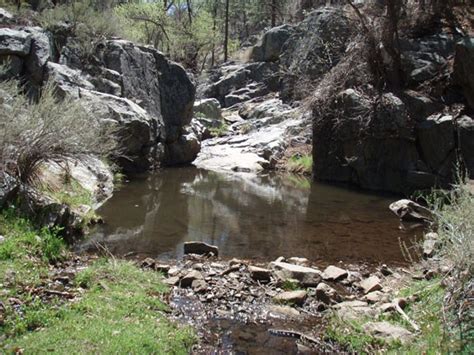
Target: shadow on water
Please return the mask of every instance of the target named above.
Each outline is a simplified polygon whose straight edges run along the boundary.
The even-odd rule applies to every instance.
[[[388,206],[394,199],[312,182],[307,179],[295,176],[235,174],[225,174],[191,168],[164,169],[148,176],[136,177],[113,196],[99,211],[106,223],[94,230],[90,239],[77,247],[84,250],[92,247],[94,241],[104,243],[113,254],[124,255],[129,253],[164,258],[178,258],[182,256],[182,242],[194,240],[204,241],[219,246],[222,257],[268,260],[281,256],[300,256],[315,261],[333,262],[341,260],[345,262],[402,262],[403,258],[398,239],[409,240],[414,234],[400,232],[398,220],[389,211]]]

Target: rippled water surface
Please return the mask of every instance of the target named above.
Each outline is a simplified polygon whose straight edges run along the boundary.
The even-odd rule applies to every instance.
[[[256,258],[266,260],[282,256],[300,256],[315,260],[352,262],[357,261],[382,261],[387,262],[403,260],[399,245],[399,238],[407,239],[411,236],[399,230],[399,223],[387,207],[394,199],[311,182],[304,178],[292,176],[236,174],[225,174],[190,168],[165,169],[148,176],[136,177],[115,194],[99,211],[106,223],[93,232],[92,238],[80,247],[89,248],[95,240],[104,243],[112,253],[121,255],[132,253],[155,257],[181,257],[183,242],[194,240],[204,241],[219,246],[222,257]]]

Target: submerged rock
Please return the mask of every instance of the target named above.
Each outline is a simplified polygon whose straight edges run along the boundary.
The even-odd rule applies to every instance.
[[[433,217],[432,212],[428,209],[410,200],[403,199],[396,202],[392,203],[389,207],[391,211],[395,214],[403,221],[426,222],[432,221]]]

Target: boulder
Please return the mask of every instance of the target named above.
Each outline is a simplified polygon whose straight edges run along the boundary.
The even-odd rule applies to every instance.
[[[462,87],[465,97],[471,108],[474,108],[474,37],[466,37],[457,43],[455,49],[454,76],[455,83]]]
[[[324,283],[320,283],[316,288],[316,298],[321,302],[328,305],[336,303],[343,301],[342,300],[341,296],[337,293],[337,291],[328,285]]]
[[[292,27],[288,25],[283,25],[271,29],[264,34],[261,39],[252,49],[250,55],[250,60],[258,62],[268,62],[277,61],[279,58],[284,44],[290,37],[292,33]]]
[[[316,108],[313,114],[314,119],[313,132],[313,155],[314,159],[313,170],[314,176],[317,180],[351,183],[367,189],[407,193],[420,189],[431,187],[434,179],[429,179],[429,170],[422,161],[418,152],[415,136],[415,120],[411,118],[403,101],[392,93],[385,93],[379,98],[372,97],[350,90],[346,90],[332,98],[330,104],[333,109],[321,114]],[[370,105],[371,100],[377,100],[377,106]],[[423,179],[419,178],[421,173],[427,174]]]
[[[30,53],[31,47],[32,38],[31,34],[25,31],[6,28],[0,28],[0,56],[9,55],[16,55],[21,57],[25,57]]]
[[[390,342],[394,341],[398,341],[402,343],[407,343],[413,338],[413,334],[405,328],[391,324],[385,321],[381,322],[370,322],[364,325],[364,330],[371,335],[379,339]]]
[[[286,303],[299,305],[303,305],[307,297],[307,292],[303,290],[298,290],[296,291],[290,291],[284,292],[277,294],[274,298],[275,301],[281,303]]]
[[[342,269],[332,265],[327,267],[324,271],[322,275],[322,278],[327,281],[338,281],[347,278],[348,274],[347,270]]]
[[[351,31],[350,26],[350,21],[339,8],[326,7],[313,11],[294,29],[293,33],[283,46],[280,61],[284,73],[282,78],[281,97],[286,101],[305,98],[310,90],[302,82],[315,82],[320,78],[338,63],[347,46]]]
[[[433,79],[437,75],[445,68],[449,57],[454,53],[454,43],[453,36],[445,34],[438,34],[434,35],[407,39],[401,39],[401,47],[402,65],[405,76],[405,81],[409,84],[415,86],[427,80]]]
[[[214,98],[209,99],[197,100],[194,104],[193,110],[195,117],[208,119],[213,120],[222,120],[222,113],[221,106],[218,100]]]
[[[203,87],[202,96],[217,99],[223,107],[228,107],[228,104],[233,104],[255,97],[260,96],[279,89],[279,69],[278,64],[266,62],[256,62],[258,63],[236,64],[232,64],[221,67],[211,78],[209,83]]]
[[[199,139],[195,133],[191,132],[186,134],[179,137],[177,141],[170,143],[166,146],[164,162],[165,165],[177,165],[188,164],[194,161],[199,153],[201,148],[201,144]]]
[[[31,35],[31,50],[29,54],[26,58],[25,63],[28,78],[36,85],[41,85],[43,81],[47,62],[52,59],[52,47],[50,35],[44,30],[38,27],[28,27],[23,30]]]
[[[457,119],[456,123],[457,127],[458,135],[458,146],[461,156],[462,160],[467,171],[472,179],[474,179],[474,119],[468,116],[464,115]]]
[[[390,210],[399,217],[402,221],[413,222],[424,222],[422,223],[433,221],[433,215],[431,211],[415,202],[407,199],[403,199],[393,203],[389,206]]]
[[[151,115],[159,119],[165,126],[167,143],[178,140],[180,128],[190,123],[192,117],[195,94],[195,87],[184,69],[179,65],[166,59],[162,53],[150,48],[137,46],[130,42],[122,40],[110,40],[102,47],[97,47],[97,53],[100,57],[105,68],[115,71],[121,75],[121,85],[123,89],[123,96],[135,100]]]
[[[366,279],[365,279],[360,282],[360,286],[363,290],[365,294],[372,293],[370,292],[378,291],[382,289],[382,284],[381,286],[380,279],[376,276],[372,276]]]
[[[275,275],[280,279],[284,281],[290,279],[298,280],[303,286],[311,287],[316,286],[321,280],[320,271],[316,269],[311,268],[292,264],[284,262],[271,262],[269,266],[270,269],[274,270]]]
[[[250,266],[249,265],[248,270],[253,280],[264,282],[269,282],[271,278],[271,271],[267,269],[254,266]]]
[[[454,133],[454,126],[453,117],[449,115],[439,115],[433,115],[418,124],[416,129],[418,142],[420,147],[423,160],[426,162],[433,171],[438,171],[454,150],[455,146]]]
[[[9,12],[3,8],[0,8],[0,24],[8,24],[14,21],[14,16]]]
[[[214,256],[218,256],[219,252],[218,246],[214,246],[203,242],[192,241],[190,242],[185,242],[184,245],[184,254],[197,254],[199,255],[214,254]]]

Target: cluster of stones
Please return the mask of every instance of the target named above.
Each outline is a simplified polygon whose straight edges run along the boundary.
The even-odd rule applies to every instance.
[[[254,263],[235,259],[224,261],[217,259],[218,251],[217,247],[201,243],[193,242],[185,245],[185,257],[175,265],[162,264],[153,259],[145,259],[141,266],[162,272],[165,276],[165,281],[171,288],[171,304],[178,318],[185,318],[189,321],[220,318],[235,319],[244,322],[272,323],[275,318],[291,319],[293,328],[308,318],[322,317],[328,310],[334,311],[342,320],[353,320],[362,316],[374,319],[366,325],[367,332],[386,340],[408,341],[412,335],[409,330],[383,322],[377,322],[378,316],[402,309],[415,299],[396,298],[391,295],[393,288],[389,285],[402,278],[401,274],[384,265],[372,273],[364,271],[352,271],[333,265],[321,270],[311,265],[307,259],[294,257],[286,259],[281,257],[267,265],[255,265]]]

